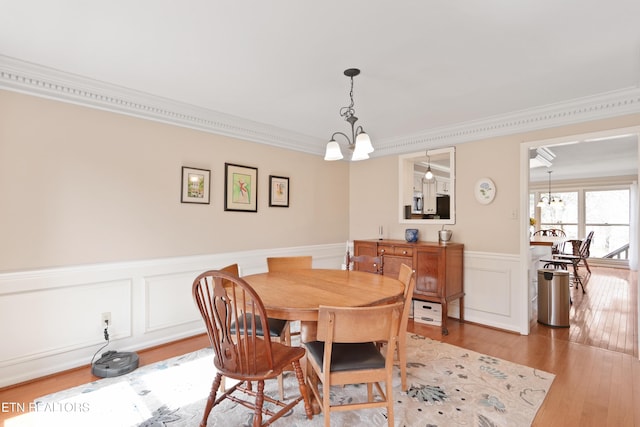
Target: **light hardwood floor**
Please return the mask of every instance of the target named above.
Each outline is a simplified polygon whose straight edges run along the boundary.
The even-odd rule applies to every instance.
[[[460,323],[450,318],[448,337],[441,336],[438,329],[410,322],[408,331],[472,350],[553,373],[556,377],[548,395],[534,420],[533,426],[608,426],[623,427],[640,426],[640,362],[630,349],[633,340],[637,351],[637,321],[634,313],[637,300],[637,275],[624,270],[596,269],[587,286],[587,295],[581,297],[573,289],[574,305],[571,312],[572,328],[548,328],[537,324],[528,336],[502,331],[470,323]],[[0,390],[0,402],[30,402],[40,396],[95,380],[88,366],[27,383]],[[139,351],[141,366],[199,349],[209,345],[206,336],[201,335],[152,349]],[[616,289],[619,278],[630,283],[624,292]],[[8,419],[17,414],[2,410],[0,420]],[[621,313],[627,305],[632,313],[623,322]],[[600,296],[601,291],[611,296],[607,297]]]

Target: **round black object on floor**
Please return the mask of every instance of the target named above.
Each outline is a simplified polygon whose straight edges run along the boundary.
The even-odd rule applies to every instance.
[[[134,371],[139,365],[139,360],[138,355],[134,352],[123,352],[109,351],[102,354],[102,357],[95,362],[92,366],[92,374],[99,377],[106,378],[119,376]]]

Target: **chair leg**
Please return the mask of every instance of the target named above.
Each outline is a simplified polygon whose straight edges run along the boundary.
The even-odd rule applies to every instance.
[[[295,375],[298,381],[300,394],[302,395],[306,414],[308,419],[312,419],[313,415],[313,411],[311,406],[309,390],[305,382],[304,376],[300,362],[300,361],[293,362],[293,367]]]
[[[386,381],[386,393],[387,409],[388,427],[394,427],[394,408],[393,391],[392,378],[389,376]]]
[[[220,388],[220,384],[223,376],[219,373],[217,373],[212,386],[210,394],[207,400],[202,420],[201,419],[200,427],[206,427],[207,423],[208,417],[214,405],[217,390]]]
[[[401,387],[402,391],[407,391],[407,371],[406,342],[406,331],[399,336],[398,343],[396,347],[400,367],[401,379]]]
[[[253,423],[253,427],[260,427],[262,424],[262,410],[264,402],[264,380],[259,380],[258,384],[255,403],[255,407]]]

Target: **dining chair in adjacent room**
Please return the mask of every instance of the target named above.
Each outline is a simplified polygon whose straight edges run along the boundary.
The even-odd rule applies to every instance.
[[[330,426],[330,416],[332,411],[354,410],[381,407],[386,407],[388,426],[392,427],[394,423],[393,409],[394,405],[392,382],[393,382],[393,355],[397,344],[400,322],[404,302],[365,307],[335,307],[319,306],[317,340],[305,344],[307,351],[307,371],[312,392],[322,405],[325,427]],[[333,385],[363,384],[367,383],[367,398],[331,403],[330,390]],[[376,344],[378,342],[386,342],[388,347],[385,357]],[[380,395],[380,399],[374,400],[373,386]],[[322,384],[322,395],[319,390],[318,379]],[[379,383],[385,382],[384,390]]]
[[[347,258],[346,269],[350,271],[351,267],[354,271],[361,271],[370,272],[376,274],[384,274],[384,255],[375,256],[365,255],[351,256],[347,251]],[[353,264],[353,267],[350,266]]]
[[[564,230],[560,229],[552,228],[547,229],[541,229],[534,232],[532,236],[556,237],[566,237],[566,234]],[[560,243],[560,244],[552,246],[552,253],[560,253],[564,251],[565,242]]]
[[[270,340],[287,345],[290,345],[290,340],[289,327],[286,320],[267,318],[268,329]],[[239,269],[237,264],[231,264],[220,269],[220,271],[239,277]],[[280,399],[284,401],[284,380],[282,375],[278,375],[278,383],[280,395]],[[257,331],[257,335],[260,336],[264,335],[260,320],[256,319]],[[226,386],[224,377],[221,382],[221,391],[224,391]],[[234,321],[231,326],[231,330],[235,335],[236,322]],[[242,318],[240,321],[240,329],[242,329],[244,324]],[[223,281],[223,286],[227,286],[227,282]]]
[[[254,413],[253,427],[268,425],[291,411],[294,406],[303,401],[307,418],[311,419],[313,415],[300,361],[306,355],[302,347],[292,347],[266,339],[257,332],[268,329],[266,310],[259,296],[248,283],[239,277],[227,272],[211,270],[203,273],[196,277],[193,283],[192,292],[195,303],[201,313],[214,353],[214,365],[217,371],[205,408],[200,427],[205,427],[211,410],[223,400],[228,399],[240,405],[253,409]],[[293,369],[298,382],[300,395],[287,402],[270,397],[264,393],[265,380],[276,379],[287,368]],[[216,394],[223,376],[239,381],[216,398]],[[231,329],[231,323],[247,325],[248,327]],[[257,388],[252,387],[251,382],[257,382]],[[263,414],[267,418],[263,424]]]

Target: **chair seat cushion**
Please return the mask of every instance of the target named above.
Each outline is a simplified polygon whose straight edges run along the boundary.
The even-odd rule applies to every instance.
[[[287,321],[285,320],[268,318],[269,336],[272,337],[279,337],[283,334],[284,329],[287,325]],[[259,316],[256,316],[256,335],[261,336],[265,336],[262,330],[262,324]],[[252,324],[251,317],[249,314],[247,317],[248,326],[249,326],[248,332],[251,332]],[[244,331],[244,319],[240,317],[239,322],[240,331]],[[231,327],[231,333],[236,334],[235,324],[234,322]]]
[[[365,343],[334,343],[332,349],[331,372],[372,369],[379,369],[385,367],[385,359],[373,342]],[[320,341],[313,341],[305,344],[309,354],[315,360],[322,369],[324,356],[324,347],[325,343]]]

